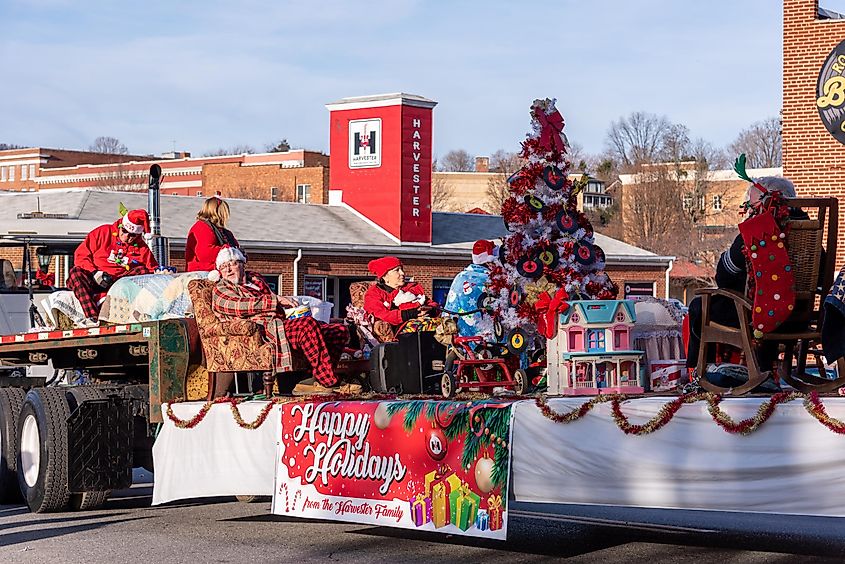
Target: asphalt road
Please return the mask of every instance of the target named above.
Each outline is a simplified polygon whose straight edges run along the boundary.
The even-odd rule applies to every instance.
[[[0,563],[106,562],[110,563],[303,562],[314,559],[350,562],[485,562],[544,561],[568,558],[577,563],[716,562],[845,562],[845,519],[796,517],[575,506],[553,508],[513,504],[508,541],[501,542],[350,524],[293,519],[271,515],[269,501],[246,504],[227,498],[150,507],[151,485],[147,483],[116,493],[100,511],[34,515],[21,506],[0,505]]]

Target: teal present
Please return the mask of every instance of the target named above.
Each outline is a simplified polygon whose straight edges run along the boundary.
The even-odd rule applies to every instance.
[[[471,491],[466,483],[462,483],[461,487],[451,492],[449,496],[451,523],[459,528],[464,532],[474,525],[479,510],[480,496]]]
[[[489,516],[486,510],[479,510],[475,521],[475,525],[479,530],[484,531],[488,530],[489,526]]]

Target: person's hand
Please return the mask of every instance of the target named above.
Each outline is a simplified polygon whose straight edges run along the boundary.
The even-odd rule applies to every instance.
[[[419,313],[418,317],[425,317],[432,313],[432,311],[435,309],[431,306],[427,305],[423,305],[419,307]]]
[[[294,308],[300,305],[296,298],[283,296],[278,296],[278,300],[281,305],[286,308]]]
[[[111,276],[104,272],[99,270],[94,272],[93,277],[96,283],[100,286],[104,288],[108,287],[111,282]]]

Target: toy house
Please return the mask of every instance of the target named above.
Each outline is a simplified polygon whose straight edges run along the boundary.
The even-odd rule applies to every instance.
[[[638,382],[642,351],[631,350],[631,330],[637,320],[632,300],[583,300],[569,302],[570,308],[559,316],[556,336],[548,341],[547,349],[548,367],[548,393],[566,395],[592,395],[600,393],[640,393],[644,391]]]

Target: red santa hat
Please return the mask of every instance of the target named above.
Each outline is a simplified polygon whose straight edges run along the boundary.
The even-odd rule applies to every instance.
[[[132,234],[139,235],[150,233],[150,228],[149,217],[147,211],[143,209],[129,210],[123,217],[121,221],[121,225],[125,231]]]
[[[219,281],[221,277],[219,270],[223,264],[232,261],[246,262],[246,258],[243,252],[237,247],[224,246],[218,253],[215,263],[216,266],[216,270],[211,271],[207,278],[213,282]]]
[[[474,243],[472,251],[472,258],[473,264],[481,265],[495,260],[498,256],[498,250],[492,241],[486,240],[479,240]]]
[[[390,256],[387,256],[372,260],[368,264],[368,270],[378,278],[382,278],[389,271],[402,265],[401,261],[396,257]]]

